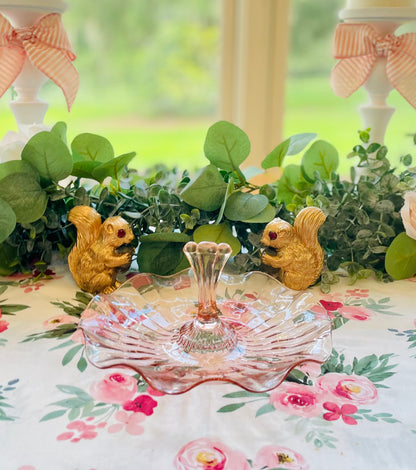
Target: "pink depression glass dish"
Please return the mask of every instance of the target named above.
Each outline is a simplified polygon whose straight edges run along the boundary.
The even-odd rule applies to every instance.
[[[231,252],[229,245],[209,242],[189,243],[183,248],[192,268],[167,277],[150,274],[137,274],[111,294],[95,296],[83,314],[80,324],[85,336],[87,357],[92,364],[100,368],[127,366],[140,373],[152,387],[169,394],[183,393],[206,381],[221,381],[230,382],[252,392],[268,391],[279,385],[294,367],[306,361],[325,363],[332,349],[331,322],[326,314],[316,313],[310,309],[318,302],[311,293],[291,290],[267,274],[255,271],[240,275],[224,274],[222,270]]]

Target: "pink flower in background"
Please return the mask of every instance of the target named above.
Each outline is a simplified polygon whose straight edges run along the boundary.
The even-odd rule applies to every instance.
[[[1,310],[0,308],[0,333],[8,329],[9,323],[5,320],[1,320],[2,317]]]
[[[31,292],[39,290],[40,288],[44,286],[44,284],[40,282],[36,282],[30,285],[24,284],[20,285],[20,288],[24,289],[24,293],[31,293]]]
[[[219,304],[221,312],[228,317],[236,319],[240,319],[246,314],[250,312],[250,307],[245,303],[232,300],[227,300]]]
[[[367,289],[356,289],[358,288],[355,289],[347,290],[346,293],[347,296],[353,297],[357,299],[366,298],[369,296],[369,290]]]
[[[356,425],[357,421],[353,417],[349,416],[357,412],[357,406],[350,404],[345,404],[340,407],[336,404],[331,402],[324,402],[323,406],[329,413],[324,413],[323,418],[328,421],[332,421],[337,420],[341,417],[344,422],[349,425]]]
[[[343,306],[343,307],[339,309],[339,312],[344,318],[352,320],[366,321],[366,320],[370,319],[373,314],[374,313],[370,310],[366,308],[359,306]]]
[[[43,328],[46,330],[50,330],[54,329],[60,325],[67,324],[71,324],[78,323],[79,319],[71,315],[63,314],[61,315],[54,316],[50,318],[43,322]]]
[[[327,311],[320,303],[315,305],[310,309],[310,310],[314,312],[317,319],[328,318],[328,317],[331,319],[335,317],[331,311]]]
[[[122,410],[118,410],[114,415],[116,419],[119,423],[114,424],[108,427],[108,433],[116,433],[121,431],[124,429],[128,434],[133,435],[140,435],[144,433],[144,428],[140,425],[145,419],[145,415],[141,413],[128,413]]]
[[[150,276],[143,274],[138,274],[140,275],[136,275],[131,278],[131,282],[134,288],[138,290],[141,287],[152,284],[152,279]]]
[[[153,398],[148,395],[139,395],[131,401],[128,401],[123,404],[123,409],[127,411],[132,411],[136,413],[139,412],[144,414],[149,417],[154,412],[154,408],[157,406],[157,402]]]
[[[180,470],[250,470],[250,467],[245,456],[241,452],[231,449],[220,441],[216,441],[206,438],[202,438],[190,442],[182,447],[177,454],[174,460],[175,469]]]
[[[307,470],[309,466],[301,455],[288,448],[273,445],[269,445],[260,449],[257,454],[253,464],[253,470],[262,470],[282,468],[290,470]]]
[[[93,383],[90,389],[90,393],[94,399],[107,403],[122,404],[133,398],[137,391],[137,382],[134,377],[120,373],[110,373],[102,381]]]
[[[324,394],[319,390],[314,387],[287,382],[283,382],[277,389],[271,392],[270,397],[270,403],[272,403],[275,408],[291,414],[307,417],[311,417],[319,415],[321,412],[321,406]]]
[[[148,386],[146,390],[147,393],[152,396],[164,396],[165,394],[165,393],[153,388],[154,387]]]
[[[404,204],[400,212],[404,227],[407,235],[412,238],[416,240],[416,191],[408,192],[404,195]]]
[[[334,373],[328,373],[321,377],[319,377],[315,383],[315,386],[320,389],[331,394],[334,400],[339,404],[345,404],[346,401],[357,405],[364,404],[373,403],[377,401],[378,395],[376,387],[370,380],[363,376],[350,376],[346,374]]]
[[[336,293],[324,294],[322,296],[322,300],[329,303],[332,302],[336,302],[343,303],[344,299],[344,297],[343,293],[339,292],[334,292]]]
[[[336,311],[342,307],[343,307],[343,304],[341,302],[329,301],[324,300],[320,300],[321,305],[325,308],[325,310],[329,312]]]
[[[95,438],[98,434],[95,429],[102,427],[105,427],[106,423],[100,423],[100,425],[87,424],[81,420],[77,420],[72,422],[71,422],[66,426],[70,431],[61,434],[57,436],[57,440],[60,441],[69,440],[74,443],[78,442],[82,439],[91,440]]]

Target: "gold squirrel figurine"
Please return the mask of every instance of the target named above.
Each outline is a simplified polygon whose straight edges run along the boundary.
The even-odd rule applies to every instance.
[[[129,268],[135,248],[127,245],[135,238],[128,222],[119,216],[111,217],[102,222],[100,214],[94,209],[88,206],[76,206],[68,213],[68,220],[77,227],[77,240],[68,257],[69,268],[75,281],[80,288],[93,294],[102,293],[112,293],[121,283],[116,279],[117,273]]]
[[[317,236],[318,230],[326,218],[322,211],[316,207],[308,207],[301,210],[295,219],[293,227],[287,222],[279,218],[272,220],[266,227],[260,242],[267,247],[261,254],[261,259],[263,263],[277,269],[273,274],[288,287],[295,290],[303,290],[316,282],[322,270],[324,255],[323,251],[318,242]]]

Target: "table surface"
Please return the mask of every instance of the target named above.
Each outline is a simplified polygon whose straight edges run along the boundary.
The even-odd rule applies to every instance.
[[[173,469],[228,470],[265,469],[356,470],[416,470],[416,279],[387,283],[367,279],[351,286],[345,279],[324,296],[317,287],[313,289],[320,302],[317,308],[327,312],[333,320],[333,353],[326,365],[304,364],[292,374],[294,381],[286,381],[268,393],[252,394],[230,384],[213,382],[201,385],[182,395],[163,395],[150,387],[131,370],[119,369],[99,370],[86,361],[82,335],[75,327],[89,297],[78,290],[65,266],[59,266],[49,279],[35,280],[23,277],[0,278],[0,470],[168,470]]]

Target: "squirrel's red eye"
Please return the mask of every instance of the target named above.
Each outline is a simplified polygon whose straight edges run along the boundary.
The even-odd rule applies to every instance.
[[[274,240],[277,239],[277,233],[272,231],[271,230],[268,234],[268,235],[270,239],[270,240]]]
[[[121,238],[125,237],[126,233],[124,229],[119,229],[121,230],[118,230],[117,235],[120,239]]]

